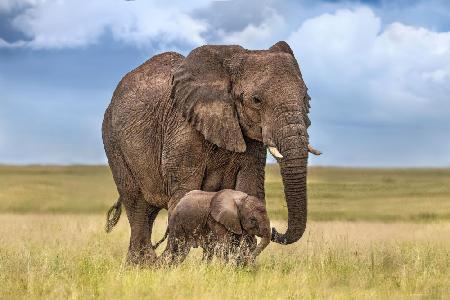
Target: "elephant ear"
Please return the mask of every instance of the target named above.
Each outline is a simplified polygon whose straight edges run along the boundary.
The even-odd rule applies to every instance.
[[[241,46],[215,46],[207,45],[195,49],[189,54],[175,71],[173,75],[172,90],[171,96],[175,99],[175,107],[182,113],[183,117],[203,135],[205,139],[222,148],[236,152],[245,152],[246,146],[242,132],[239,123],[236,108],[231,93],[232,86],[231,82],[231,78],[228,66],[232,56],[237,53],[246,51]]]
[[[217,193],[213,198],[211,202],[211,215],[213,219],[226,227],[230,231],[236,234],[242,234],[242,230],[241,226],[240,221],[237,203],[247,197],[247,194],[238,191],[230,190],[224,190]]]

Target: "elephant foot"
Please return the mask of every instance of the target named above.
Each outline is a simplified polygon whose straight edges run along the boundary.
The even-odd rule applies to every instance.
[[[126,264],[131,266],[148,267],[154,266],[156,262],[157,258],[156,254],[151,245],[147,245],[149,246],[142,247],[141,249],[129,249],[126,260]]]
[[[248,235],[244,235],[241,240],[235,262],[237,266],[242,267],[244,267],[250,265],[254,262],[252,252],[256,249],[257,243],[255,236]]]

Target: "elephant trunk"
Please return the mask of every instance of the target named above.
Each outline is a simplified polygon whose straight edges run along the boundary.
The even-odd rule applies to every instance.
[[[283,157],[279,161],[282,179],[284,187],[284,192],[288,210],[288,226],[287,231],[283,234],[279,233],[275,228],[272,228],[272,241],[281,244],[290,244],[299,240],[302,236],[306,228],[307,214],[307,180],[308,142],[308,135],[306,129],[300,117],[293,120],[301,120],[296,122],[292,122],[292,115],[285,126],[281,127],[277,135],[277,144]]]
[[[268,246],[270,242],[270,238],[268,237],[263,237],[251,255],[255,258]]]

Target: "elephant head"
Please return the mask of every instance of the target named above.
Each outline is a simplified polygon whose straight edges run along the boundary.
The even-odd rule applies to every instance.
[[[277,159],[280,165],[288,211],[288,229],[283,235],[272,229],[272,241],[283,244],[290,244],[300,239],[306,227],[307,213],[307,200],[306,185],[308,150],[308,137],[307,128],[310,124],[308,116],[310,99],[297,62],[289,45],[285,42],[278,42],[267,50],[247,50],[239,46],[203,46],[193,50],[175,71],[172,80],[172,96],[175,100],[175,105],[186,119],[209,141],[218,146],[234,152],[246,152],[246,142],[244,137],[262,142]]]
[[[259,199],[242,192],[233,190],[222,190],[215,195],[211,201],[211,216],[218,222],[225,226],[230,231],[237,234],[242,234],[243,230],[250,235],[254,235],[261,237],[261,241],[256,248],[253,253],[255,257],[260,254],[269,243],[271,235],[270,224],[269,218],[263,202]]]

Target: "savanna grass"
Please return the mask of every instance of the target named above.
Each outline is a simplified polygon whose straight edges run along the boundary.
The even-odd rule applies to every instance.
[[[256,265],[244,268],[235,268],[223,265],[217,261],[209,265],[201,263],[199,250],[195,249],[184,264],[175,269],[142,269],[123,266],[123,261],[127,246],[128,226],[124,220],[119,222],[118,228],[108,235],[103,232],[103,215],[0,215],[0,295],[6,299],[22,298],[61,299],[103,299],[110,298],[140,299],[145,297],[153,299],[275,299],[322,298],[345,299],[353,298],[396,299],[416,297],[433,299],[446,298],[449,292],[450,246],[450,222],[422,224],[403,223],[333,222],[312,222],[301,242],[291,246],[269,245],[268,249],[259,257]],[[157,222],[155,239],[163,234],[166,221],[160,217]]]
[[[0,166],[0,299],[118,299],[299,299],[323,298],[344,299],[447,299],[450,291],[450,169],[417,169],[411,170],[389,169],[310,168],[308,177],[309,217],[308,229],[300,242],[289,246],[271,244],[258,259],[255,267],[235,268],[217,262],[207,265],[200,262],[201,252],[195,248],[184,264],[175,269],[144,269],[125,267],[123,263],[129,239],[129,227],[124,214],[117,227],[111,234],[104,233],[105,212],[114,202],[117,196],[109,169],[104,166],[74,166],[62,167],[40,166]],[[284,230],[286,217],[286,212],[278,166],[268,166],[266,177],[266,200],[270,216],[277,229]],[[166,215],[163,211],[158,218],[153,240],[160,239],[165,229]]]
[[[353,221],[358,220],[392,222],[399,221],[420,222],[424,223],[450,219],[450,169],[358,169],[313,167],[309,169],[308,185],[309,203],[309,219],[318,221],[339,220]],[[12,166],[0,166],[0,213],[10,212],[19,213],[34,213],[104,214],[117,198],[117,193],[108,166],[26,166],[22,167]],[[278,165],[268,165],[266,169],[266,200],[270,217],[274,219],[286,219],[287,213]]]

